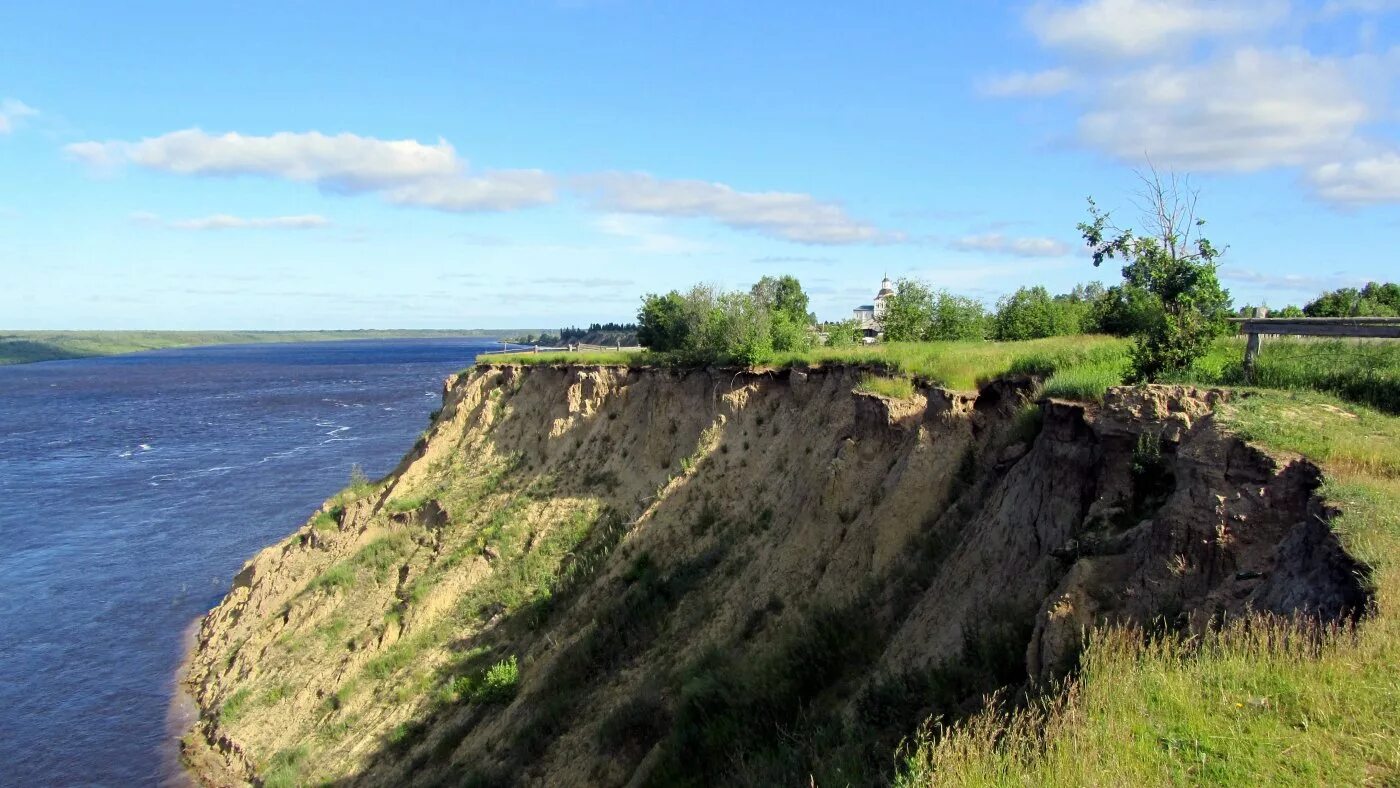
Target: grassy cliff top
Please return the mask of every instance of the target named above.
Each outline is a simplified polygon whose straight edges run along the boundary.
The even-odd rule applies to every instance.
[[[1061,368],[1110,367],[1119,377],[1127,357],[1128,341],[1115,337],[1087,335],[1011,342],[963,341],[900,343],[886,343],[838,348],[818,347],[805,352],[777,353],[759,368],[780,368],[838,365],[868,366],[890,375],[921,378],[933,384],[966,390],[1005,374],[1026,373],[1048,374]],[[500,354],[481,358],[478,363],[527,365],[564,363],[639,366],[688,364],[685,360],[645,351]]]
[[[759,368],[797,368],[835,364],[865,366],[892,378],[918,378],[932,384],[957,389],[969,389],[1006,374],[1034,374],[1047,378],[1044,393],[1048,396],[1086,401],[1097,400],[1107,387],[1121,383],[1129,364],[1130,342],[1122,338],[1094,335],[1076,335],[1016,342],[967,341],[881,344],[838,348],[819,347],[803,353],[776,354]],[[1329,392],[1388,413],[1400,414],[1400,342],[1385,340],[1337,340],[1300,338],[1265,341],[1257,364],[1254,387],[1265,389]],[[562,364],[646,366],[688,365],[685,360],[647,351],[501,354],[481,357],[478,364]],[[1207,386],[1243,387],[1243,337],[1223,338],[1191,368],[1166,381]]]

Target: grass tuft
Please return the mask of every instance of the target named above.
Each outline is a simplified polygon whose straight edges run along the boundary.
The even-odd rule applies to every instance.
[[[915,390],[912,380],[907,377],[890,377],[866,374],[855,388],[860,392],[877,395],[894,399],[908,399],[914,396]]]

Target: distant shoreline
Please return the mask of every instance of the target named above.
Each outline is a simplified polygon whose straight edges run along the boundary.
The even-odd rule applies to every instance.
[[[0,366],[18,364],[124,354],[158,349],[216,345],[372,339],[489,338],[519,334],[530,329],[472,329],[450,330],[420,329],[368,329],[301,331],[0,331]]]

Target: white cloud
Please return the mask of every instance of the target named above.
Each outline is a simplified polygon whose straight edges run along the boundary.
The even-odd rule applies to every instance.
[[[232,132],[215,136],[198,129],[188,129],[134,142],[119,141],[74,143],[65,148],[70,155],[94,167],[109,168],[128,164],[152,170],[192,176],[260,176],[313,184],[325,191],[340,193],[382,192],[390,202],[455,211],[509,210],[551,202],[554,198],[553,179],[537,170],[485,172],[479,175],[467,175],[467,164],[444,139],[430,145],[413,140],[384,140],[345,133],[330,136],[317,132],[282,132],[266,136],[250,136]]]
[[[1168,166],[1199,170],[1247,171],[1282,165],[1302,165],[1323,157],[1340,155],[1350,146],[1357,127],[1371,116],[1367,103],[1358,95],[1341,63],[1299,50],[1269,51],[1244,48],[1227,57],[1199,65],[1185,66],[1161,64],[1107,81],[1101,104],[1081,117],[1078,131],[1082,142],[1127,161],[1141,161],[1144,155]]]
[[[9,98],[0,101],[0,134],[11,133],[22,118],[38,115],[38,111],[18,100]]]
[[[578,179],[579,189],[592,195],[593,207],[607,211],[663,216],[708,218],[733,228],[800,243],[829,245],[888,242],[899,238],[872,225],[850,217],[840,204],[819,200],[808,194],[783,192],[741,192],[725,184],[695,180],[665,180],[643,173],[607,173]]]
[[[1389,152],[1367,158],[1363,158],[1343,163],[1329,163],[1313,168],[1308,177],[1318,195],[1329,202],[1352,205],[1400,202],[1400,153]]]
[[[1120,0],[1088,0],[1080,3],[1038,2],[1026,13],[1026,23],[1041,42],[1048,46],[1118,57],[1133,57],[1156,54],[1180,48],[1194,38],[1225,36],[1268,28],[1288,13],[1288,3],[1283,0]]]
[[[248,218],[224,214],[217,214],[199,218],[175,220],[166,220],[156,214],[148,212],[136,212],[131,215],[131,219],[137,223],[155,225],[172,229],[191,230],[262,229],[317,229],[330,226],[333,222],[322,216],[314,214]]]
[[[949,245],[956,250],[1028,257],[1056,257],[1066,255],[1070,250],[1069,245],[1057,239],[1038,237],[1009,237],[996,233],[970,235],[953,240]]]
[[[1055,68],[1036,72],[1016,72],[984,80],[979,87],[981,92],[986,95],[1000,97],[1027,96],[1048,96],[1062,93],[1070,89],[1074,83],[1074,74],[1067,68]]]

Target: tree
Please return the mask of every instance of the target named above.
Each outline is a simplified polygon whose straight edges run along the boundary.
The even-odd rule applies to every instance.
[[[918,280],[903,278],[895,282],[894,293],[886,299],[882,323],[885,341],[919,341],[925,339],[929,327],[933,322],[935,307],[935,294],[926,284]]]
[[[795,322],[809,322],[808,317],[809,299],[797,278],[789,275],[784,275],[780,277],[764,276],[751,289],[751,294],[767,307],[770,311],[788,316]]]
[[[687,301],[675,290],[664,295],[647,294],[638,313],[637,335],[639,344],[657,352],[671,352],[683,349],[686,345],[689,333],[690,324],[687,320]]]
[[[806,311],[808,300],[797,279],[786,276],[778,278],[765,277],[748,292],[726,292],[712,285],[698,284],[684,294],[674,291],[663,295],[647,294],[638,312],[638,341],[652,351],[671,354],[676,358],[698,363],[712,362],[754,364],[768,359],[774,352],[802,350],[811,347],[816,335],[810,328],[811,319]]]
[[[953,295],[945,290],[935,293],[932,320],[925,332],[923,338],[929,340],[982,340],[986,338],[989,323],[985,308],[982,303],[969,297]]]
[[[779,277],[765,276],[751,288],[750,295],[770,313],[772,326],[772,344],[775,351],[798,351],[810,348],[816,339],[809,327],[815,322],[808,313],[809,300],[798,279],[789,275]]]
[[[1095,332],[1120,336],[1132,336],[1145,331],[1155,322],[1161,306],[1146,292],[1120,284],[1109,288],[1091,305],[1086,319],[1087,327]]]
[[[1044,287],[1038,286],[1019,289],[1014,293],[999,300],[996,312],[992,320],[994,338],[1001,341],[1015,341],[1078,333],[1080,329],[1081,313],[1087,311],[1087,302],[1082,300],[1083,296],[1075,293],[1052,297]]]
[[[1171,174],[1164,180],[1153,168],[1147,173],[1137,173],[1143,185],[1138,197],[1148,235],[1112,225],[1110,214],[1101,211],[1091,197],[1089,203],[1090,220],[1078,225],[1097,267],[1107,259],[1123,259],[1123,287],[1131,292],[1129,299],[1143,299],[1151,309],[1144,315],[1145,323],[1134,332],[1131,378],[1141,381],[1156,380],[1165,374],[1187,368],[1207,351],[1212,340],[1226,331],[1230,298],[1216,277],[1217,260],[1223,252],[1202,234],[1205,221],[1196,216],[1198,192],[1192,189],[1188,179]]]
[[[864,335],[860,321],[853,319],[849,319],[840,322],[828,324],[824,327],[827,338],[826,345],[832,347],[842,347],[853,346],[861,343]]]
[[[1370,282],[1362,289],[1342,288],[1324,293],[1303,307],[1303,312],[1309,317],[1387,317],[1400,316],[1400,284]]]

